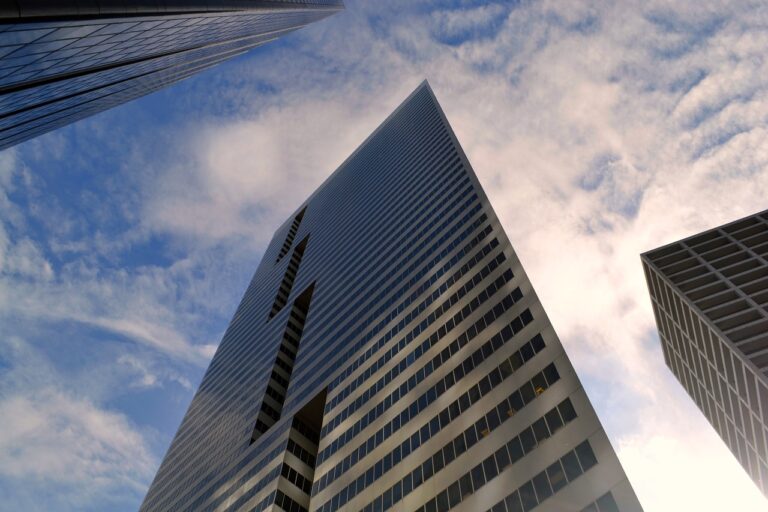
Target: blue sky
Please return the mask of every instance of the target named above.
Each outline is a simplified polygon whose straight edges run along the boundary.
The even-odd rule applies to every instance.
[[[349,2],[345,11],[174,86],[0,153],[0,493],[8,510],[136,510],[272,232],[425,77],[429,79],[582,378],[646,510],[764,510],[766,502],[663,364],[638,256],[643,251],[765,208],[768,195],[768,154],[765,149],[768,114],[768,10],[746,2],[514,2]]]

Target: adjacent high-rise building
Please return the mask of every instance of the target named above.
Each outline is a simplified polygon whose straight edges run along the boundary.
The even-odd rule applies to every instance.
[[[768,496],[768,331],[768,210],[645,253],[642,260],[662,347],[665,362],[759,488]]]
[[[642,509],[578,378],[490,204],[426,81],[278,228],[230,324],[143,503],[141,511],[263,511],[437,511],[638,512]]]
[[[310,23],[326,17],[343,8],[342,0],[160,0],[137,2],[126,0],[16,0],[0,4],[0,150],[64,125],[150,93]]]

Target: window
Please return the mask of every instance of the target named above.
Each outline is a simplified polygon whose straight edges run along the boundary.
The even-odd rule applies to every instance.
[[[483,467],[481,463],[472,469],[471,474],[473,486],[474,489],[478,489],[485,484],[485,479],[483,473]]]
[[[533,482],[534,486],[539,502],[543,501],[552,495],[552,489],[548,478],[546,472],[542,472],[533,477]]]
[[[536,395],[532,383],[528,382],[520,390],[524,402],[527,403],[533,400]]]
[[[559,428],[563,426],[563,421],[560,416],[557,409],[553,409],[545,415],[547,425],[552,433],[556,432]],[[570,403],[569,399],[568,401],[569,405]]]
[[[510,406],[511,406],[510,412],[513,414],[518,411],[522,409],[524,405],[522,394],[518,389],[509,397]]]
[[[567,400],[560,404],[559,409],[564,421],[567,422],[572,421],[576,416],[576,412],[570,400]]]
[[[531,510],[538,505],[532,481],[530,481],[520,487],[519,492],[522,503],[523,509],[526,512]]]
[[[458,482],[461,492],[462,497],[468,496],[473,493],[472,481],[470,473],[467,473],[461,477]]]
[[[523,512],[523,508],[522,504],[520,500],[520,495],[518,491],[511,494],[504,500],[507,508],[507,512]]]
[[[573,452],[568,452],[561,460],[565,473],[569,482],[573,480],[582,474],[582,471],[575,453]]]
[[[585,472],[592,467],[597,464],[597,460],[591,447],[587,441],[585,441],[578,446],[577,446],[575,450],[577,454],[582,467]]]
[[[484,460],[483,465],[486,481],[493,479],[498,473],[498,469],[496,465],[495,459],[494,455]]]
[[[610,492],[597,499],[597,504],[599,508],[600,512],[620,512],[618,506]]]
[[[522,446],[525,453],[529,453],[537,444],[532,430],[529,426],[519,435]]]
[[[554,493],[558,492],[562,488],[567,485],[567,482],[560,462],[559,460],[554,463],[548,467],[546,471],[550,481]]]
[[[509,452],[511,461],[513,463],[520,459],[524,456],[524,451],[521,442],[520,437],[516,437],[507,443],[507,448]]]

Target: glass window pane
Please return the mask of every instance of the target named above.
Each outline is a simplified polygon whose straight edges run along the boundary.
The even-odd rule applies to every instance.
[[[613,497],[611,493],[609,492],[598,499],[597,502],[600,512],[620,512],[618,506]]]
[[[559,404],[558,408],[563,419],[566,423],[571,421],[577,417],[576,412],[570,400],[567,399],[560,404]]]
[[[561,460],[567,478],[569,482],[573,481],[576,478],[581,475],[582,471],[577,458],[574,452],[570,452],[563,456]]]
[[[567,485],[566,477],[562,468],[560,461],[556,461],[546,469],[554,493],[558,492],[559,490]]]
[[[540,503],[552,495],[552,490],[546,472],[542,472],[538,474],[533,478],[534,487],[539,501]]]
[[[549,428],[550,432],[554,433],[561,427],[563,426],[563,422],[557,409],[552,409],[554,410],[549,411],[545,416],[547,424]]]
[[[516,490],[515,492],[511,494],[505,499],[505,503],[507,507],[508,512],[523,512],[523,509],[519,494]]]
[[[582,467],[585,472],[592,467],[597,464],[597,460],[588,441],[585,441],[578,446],[577,446],[575,450],[577,454]]]
[[[519,436],[522,446],[526,454],[533,450],[536,445],[536,441],[532,430],[529,426],[527,429],[522,432]]]
[[[530,481],[520,487],[519,491],[523,507],[524,512],[528,512],[538,505],[533,485],[534,484]]]
[[[537,442],[540,443],[549,437],[549,431],[544,418],[539,418],[532,426]]]

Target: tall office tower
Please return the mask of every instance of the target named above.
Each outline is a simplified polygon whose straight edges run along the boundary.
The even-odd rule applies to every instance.
[[[768,495],[768,335],[768,210],[642,254],[642,262],[651,297],[665,362],[763,493]]]
[[[642,509],[559,341],[481,187],[426,82],[405,101],[276,232],[236,312],[142,506],[142,510],[322,511],[351,510],[481,511],[636,512]]]
[[[344,7],[341,0],[158,0],[139,2],[124,0],[16,0],[0,4],[0,150],[62,126],[155,91],[195,73],[331,14]]]

